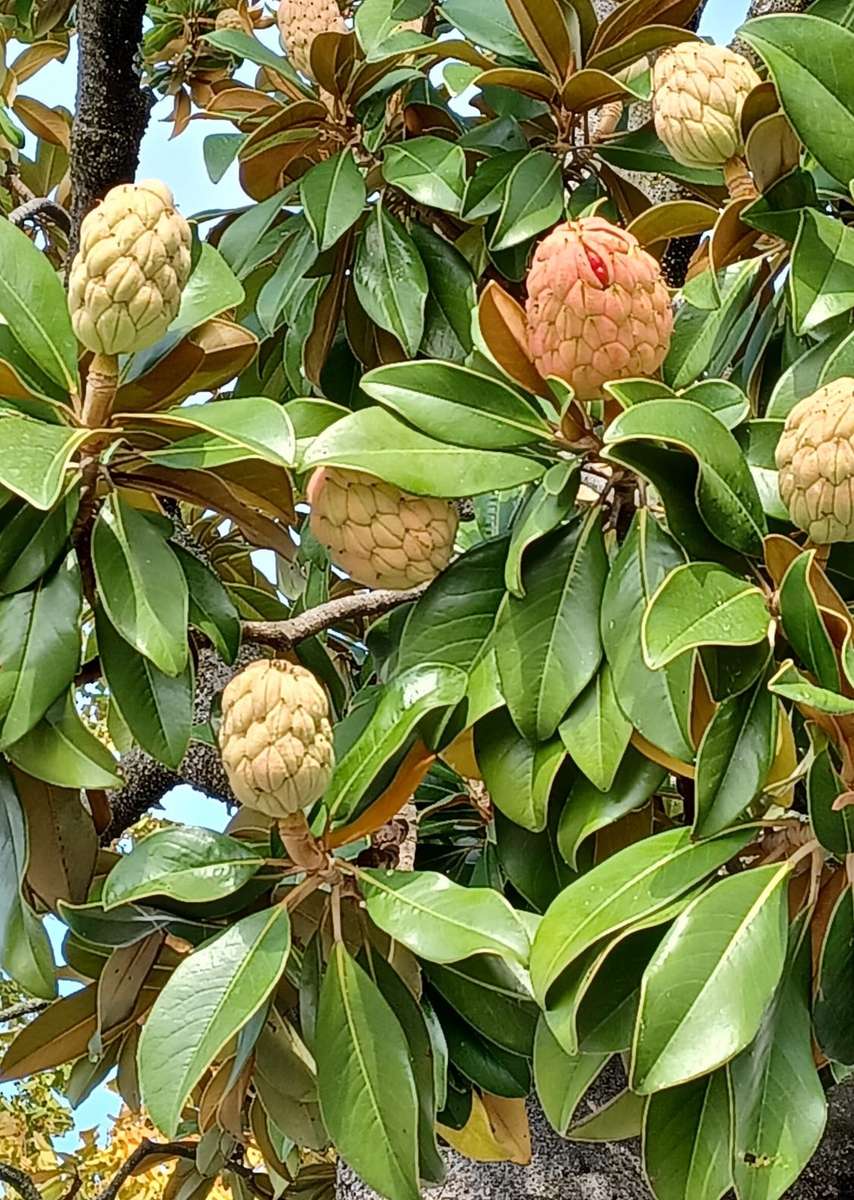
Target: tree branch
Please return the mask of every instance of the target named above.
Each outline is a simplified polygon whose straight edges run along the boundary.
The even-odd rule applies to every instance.
[[[138,166],[140,144],[148,122],[154,95],[140,87],[139,51],[146,0],[77,0],[78,84],[76,110],[72,133],[71,171],[73,232],[72,254],[83,216],[112,186],[133,180]]]
[[[115,1200],[121,1188],[126,1181],[142,1164],[149,1157],[172,1157],[195,1161],[197,1149],[197,1144],[193,1142],[167,1142],[159,1143],[146,1138],[128,1158],[110,1182],[95,1200]],[[258,1184],[255,1178],[255,1173],[251,1168],[236,1160],[229,1160],[223,1169],[231,1172],[242,1179],[253,1194],[265,1200],[269,1200],[268,1194]],[[23,1200],[35,1200],[29,1194]],[[36,1191],[36,1200],[40,1199]]]
[[[22,1017],[36,1014],[40,1012],[48,1006],[50,1002],[45,1000],[33,1000],[31,1001],[24,1001],[0,1011],[0,1024],[6,1024]]]
[[[361,617],[374,617],[382,615],[404,604],[415,601],[425,592],[428,585],[424,584],[416,588],[406,591],[383,590],[371,592],[361,592],[335,599],[288,620],[263,622],[246,622],[243,627],[246,638],[282,651],[290,650],[295,645],[316,635],[345,620]]]
[[[41,1200],[40,1192],[28,1174],[19,1168],[7,1163],[0,1163],[0,1181],[6,1184],[16,1191],[22,1200]]]
[[[25,222],[46,219],[51,221],[67,233],[71,231],[71,216],[64,207],[52,199],[45,197],[36,197],[16,207],[8,215],[8,220],[14,225],[21,227]]]

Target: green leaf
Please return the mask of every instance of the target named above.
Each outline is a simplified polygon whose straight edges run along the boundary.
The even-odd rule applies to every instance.
[[[580,473],[576,463],[559,463],[549,468],[539,485],[528,493],[514,520],[505,571],[505,581],[508,592],[520,598],[524,595],[522,572],[523,559],[528,548],[541,538],[550,533],[564,521],[572,510],[580,482]]]
[[[646,1098],[637,1096],[627,1089],[619,1093],[600,1108],[577,1122],[568,1132],[566,1136],[568,1140],[588,1143],[613,1142],[640,1137],[642,1130],[644,1113],[646,1105]]]
[[[499,450],[527,445],[549,438],[549,426],[521,395],[499,380],[456,364],[433,361],[390,364],[367,373],[361,380],[362,391],[425,433],[442,441],[490,450]]]
[[[559,737],[536,745],[519,734],[507,710],[502,708],[484,717],[475,728],[475,755],[488,791],[495,806],[513,822],[532,832],[541,832],[546,828],[550,793],[561,766],[566,760],[566,753]]]
[[[850,998],[854,981],[854,895],[850,887],[846,887],[836,903],[822,942],[813,1018],[817,1040],[823,1052],[828,1058],[846,1065],[854,1065],[854,1034],[850,1019]]]
[[[291,943],[289,915],[283,904],[247,916],[208,941],[181,962],[160,993],[144,1025],[138,1048],[138,1073],[143,1100],[153,1121],[169,1137],[174,1137],[180,1124],[182,1109],[194,1086],[224,1047],[256,1013],[272,994],[287,964]]]
[[[169,328],[169,333],[187,332],[230,309],[237,307],[244,299],[244,290],[233,270],[221,253],[208,242],[202,242],[200,254],[181,296],[181,303],[178,313]]]
[[[735,823],[761,794],[776,755],[778,732],[778,700],[768,689],[764,676],[753,689],[724,700],[716,710],[702,738],[697,757],[695,788],[696,809],[694,831],[697,837],[712,836]]]
[[[786,863],[754,868],[720,880],[691,903],[674,922],[648,966],[643,978],[641,1001],[632,1052],[630,1087],[641,1094],[651,1094],[687,1081],[714,1070],[750,1044],[759,1029],[763,1014],[778,984],[786,958],[787,928],[787,888],[791,867]]]
[[[509,819],[497,807],[495,814],[495,830],[498,858],[502,871],[511,885],[538,914],[544,912],[557,895],[574,880],[575,875],[561,857],[556,842],[557,823],[559,815],[559,805],[553,804],[550,809],[547,827],[542,833],[532,833]]]
[[[840,679],[835,649],[826,628],[810,578],[816,551],[805,551],[793,560],[786,572],[779,589],[780,614],[785,634],[792,648],[821,686],[831,691],[839,691]]]
[[[251,879],[264,864],[264,854],[231,837],[203,828],[188,826],[177,826],[152,833],[136,844],[131,851],[121,857],[107,877],[102,891],[102,901],[106,909],[138,899],[155,896],[164,896],[189,904],[207,903],[230,895]]]
[[[459,1016],[440,996],[433,993],[434,1007],[446,1040],[450,1067],[484,1092],[501,1097],[523,1099],[529,1095],[531,1088],[531,1077],[529,1059],[502,1049],[488,1040]]]
[[[113,493],[109,496],[99,512],[92,536],[92,557],[100,599],[111,622],[122,637],[166,674],[176,676],[184,670],[188,659],[187,627],[188,613],[188,590],[184,573],[160,530],[142,514]]]
[[[4,265],[0,287],[0,312],[10,327],[13,335],[37,366],[69,393],[77,392],[78,386],[77,346],[68,311],[67,298],[58,274],[48,259],[21,230],[6,220],[0,222],[0,258]],[[5,441],[5,434],[0,437],[0,445]]]
[[[205,137],[202,148],[206,168],[212,184],[220,182],[236,158],[246,136],[239,133],[215,133]]]
[[[286,57],[277,54],[257,38],[240,30],[215,30],[203,35],[204,39],[219,49],[260,66],[266,66],[296,85],[308,95],[309,91]]]
[[[373,207],[359,241],[353,271],[353,280],[359,300],[365,312],[378,326],[395,336],[409,357],[414,358],[418,352],[424,329],[425,304],[429,288],[426,270],[414,243],[401,222],[384,208],[381,203]]]
[[[218,575],[193,554],[176,544],[172,549],[178,560],[187,582],[188,590],[188,620],[190,625],[203,633],[226,663],[231,664],[235,661],[241,643],[241,623],[238,613]]]
[[[474,222],[497,212],[501,209],[510,171],[528,155],[527,149],[514,150],[488,158],[481,162],[467,183],[462,212],[466,221]]]
[[[759,588],[711,563],[689,563],[675,568],[660,585],[650,601],[643,619],[641,632],[644,657],[649,667],[654,670],[666,665],[685,652],[705,645],[728,646],[752,645],[769,637],[770,619],[764,595]]]
[[[764,60],[769,69],[785,112],[802,141],[826,171],[846,185],[854,175],[854,96],[851,89],[850,64],[854,55],[854,32],[816,16],[779,14],[749,21],[738,31]]]
[[[602,653],[598,614],[608,568],[600,516],[595,508],[590,514],[541,541],[530,554],[523,572],[524,599],[509,596],[497,619],[495,643],[502,688],[515,724],[522,734],[535,742],[551,739],[573,701],[595,675]]]
[[[513,167],[507,179],[500,208],[489,244],[490,251],[500,252],[516,246],[555,224],[563,216],[564,206],[563,182],[559,163],[555,156],[545,151],[533,151]]]
[[[11,776],[0,759],[0,884],[0,965],[9,977],[27,991],[40,998],[52,1000],[57,992],[52,953],[42,924],[35,916],[20,892],[26,874],[28,859],[27,829],[20,801]]]
[[[0,595],[16,592],[28,587],[42,578],[56,562],[65,549],[79,507],[79,489],[72,487],[52,510],[45,512],[16,498],[10,499],[3,509],[4,528],[0,537]]]
[[[80,574],[75,554],[71,552],[52,574],[44,577],[33,589],[0,599],[0,748],[19,740],[37,724],[58,697],[66,692],[75,677],[80,662],[80,633],[81,591]]]
[[[194,672],[192,660],[188,658],[184,671],[175,676],[166,675],[149,659],[138,653],[117,631],[99,606],[96,610],[96,630],[100,660],[111,698],[124,722],[139,745],[156,760],[175,770],[180,766],[190,742],[194,712]]]
[[[850,310],[854,305],[854,232],[846,228],[839,220],[808,209],[802,212],[796,241],[793,250],[789,281],[792,319],[797,335],[802,336],[828,320]],[[854,111],[851,124],[854,130]]]
[[[518,29],[505,0],[493,0],[486,9],[480,0],[443,0],[440,10],[452,26],[460,30],[463,35],[477,45],[500,55],[523,62],[532,60],[530,52],[519,34]]]
[[[453,244],[425,225],[414,223],[409,231],[427,271],[429,290],[425,310],[425,328],[421,346],[421,353],[431,358],[463,362],[471,350],[473,345],[471,326],[472,315],[477,303],[475,279],[468,262]]]
[[[360,877],[367,910],[374,923],[419,956],[435,963],[450,963],[479,954],[489,953],[526,963],[530,947],[528,935],[520,918],[503,896],[490,888],[466,888],[433,871],[361,870]]]
[[[748,417],[750,410],[750,401],[740,387],[730,381],[721,379],[710,379],[694,383],[682,393],[682,398],[701,404],[708,408],[726,428],[732,430]]]
[[[489,955],[479,955],[452,965],[423,964],[424,971],[431,984],[455,1011],[488,1040],[508,1051],[528,1057],[532,1052],[538,1013],[525,972],[514,963]]]
[[[677,828],[645,839],[618,852],[572,883],[557,897],[543,918],[534,940],[531,958],[531,978],[538,999],[543,1004],[551,986],[571,963],[599,940],[665,907],[700,881],[716,871],[748,843],[750,833],[737,831],[705,842],[692,842],[689,831]]]
[[[734,1181],[740,1200],[781,1200],[816,1151],[824,1131],[827,1108],[824,1091],[814,1060],[810,1010],[810,938],[805,936],[787,968],[781,985],[752,1045],[729,1066],[734,1112]],[[792,928],[795,935],[801,926],[797,924]]]
[[[272,333],[283,320],[293,324],[296,316],[295,308],[303,302],[306,274],[317,260],[318,252],[313,231],[305,217],[300,215],[289,219],[286,228],[290,232],[285,241],[283,253],[277,268],[261,288],[255,305],[257,318],[265,332]]]
[[[38,509],[49,510],[57,503],[68,482],[71,459],[90,435],[88,430],[50,424],[23,415],[3,406],[0,401],[0,484],[18,495]],[[0,220],[0,229],[5,224]]]
[[[537,1030],[534,1051],[534,1072],[537,1095],[550,1125],[561,1136],[565,1136],[582,1099],[610,1059],[610,1053],[568,1055],[553,1036],[545,1020],[541,1017]]]
[[[303,467],[327,464],[365,471],[415,494],[454,497],[472,496],[491,491],[506,490],[536,479],[543,473],[542,465],[533,460],[514,455],[455,446],[432,439],[402,423],[379,407],[364,408],[337,422],[319,436],[305,454]]]
[[[704,292],[688,291],[677,315],[670,350],[662,369],[663,378],[668,385],[676,389],[686,387],[707,373],[716,374],[728,367],[758,307],[757,283],[761,260],[755,259],[737,263],[712,277],[707,271],[700,279]]]
[[[559,729],[560,735],[574,762],[599,791],[606,792],[611,788],[629,742],[632,731],[631,722],[625,717],[619,704],[610,667],[606,662],[572,707]]]
[[[295,197],[299,185],[294,182],[260,203],[252,205],[231,222],[219,241],[217,249],[234,273],[241,279],[251,269],[253,256],[256,252],[258,244],[280,215],[283,206]],[[255,44],[264,49],[259,41]]]
[[[813,684],[796,669],[791,660],[786,660],[766,686],[774,693],[799,704],[803,704],[834,716],[842,716],[854,714],[854,700]]]
[[[436,709],[455,706],[464,697],[467,681],[465,673],[456,666],[426,663],[408,670],[386,685],[381,698],[367,725],[352,747],[337,761],[325,797],[325,804],[330,816],[339,824],[350,819],[382,770],[405,745],[423,718]]]
[[[810,766],[807,778],[807,794],[810,822],[814,834],[822,846],[832,854],[844,861],[847,855],[854,853],[854,808],[846,806],[838,810],[834,809],[834,803],[846,790],[835,770],[829,751],[826,747],[816,754]]]
[[[642,653],[641,630],[644,613],[653,594],[671,571],[684,562],[683,552],[645,508],[637,513],[627,536],[611,566],[602,601],[601,630],[605,652],[613,674],[614,686],[621,707],[641,735],[679,761],[692,761],[694,754],[690,733],[690,708],[693,672],[693,655],[683,655],[667,666],[654,671],[647,666]]]
[[[631,171],[665,174],[671,178],[712,187],[720,187],[723,183],[720,169],[689,167],[676,163],[655,133],[653,122],[649,123],[617,139],[608,142],[597,150],[597,156],[616,167]]]
[[[418,1101],[407,1041],[394,1012],[370,977],[350,958],[342,942],[334,945],[321,990],[316,1045],[320,1100],[323,1117],[339,1153],[367,1184],[391,1200],[420,1200],[418,1152]]]
[[[466,183],[465,178],[466,161],[463,149],[457,144],[438,137],[428,135],[385,146],[382,172],[385,180],[411,197],[418,203],[456,214],[460,212]]]
[[[616,774],[607,788],[601,790],[588,778],[579,778],[574,784],[561,814],[558,830],[558,846],[563,857],[573,868],[577,869],[579,851],[585,840],[601,829],[647,803],[650,798],[661,786],[666,776],[666,771],[630,746],[619,764]]]
[[[365,182],[351,150],[345,150],[315,165],[300,180],[300,198],[317,247],[321,253],[331,248],[347,230],[353,226],[363,211],[367,197]]]
[[[287,414],[279,403],[264,397],[240,397],[201,404],[172,408],[150,417],[155,429],[162,423],[204,432],[178,441],[171,449],[174,454],[183,452],[187,457],[176,465],[191,467],[197,465],[192,459],[193,453],[203,453],[207,447],[223,446],[238,453],[228,461],[239,461],[243,458],[259,458],[276,466],[291,467],[295,460],[295,435]],[[153,453],[149,456],[157,462],[158,455]]]
[[[695,458],[699,465],[696,500],[703,519],[713,534],[726,545],[745,554],[761,554],[763,537],[766,531],[765,518],[755,484],[737,441],[707,409],[688,400],[664,398],[633,406],[618,416],[605,433],[605,445],[619,447],[623,442],[642,441],[664,442],[678,447]]]
[[[117,771],[117,765],[104,745],[91,734],[78,715],[70,692],[57,699],[39,723],[21,739],[5,749],[7,757],[23,771],[58,787],[107,789],[121,787],[123,782]]]
[[[643,1129],[644,1169],[656,1200],[719,1200],[731,1186],[731,1150],[730,1105],[727,1077],[724,1071],[716,1072],[651,1096],[647,1104]]]

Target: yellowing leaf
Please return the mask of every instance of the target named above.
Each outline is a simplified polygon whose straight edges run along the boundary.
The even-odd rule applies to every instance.
[[[526,1167],[531,1161],[530,1133],[524,1099],[504,1099],[486,1094],[482,1097],[475,1091],[472,1098],[472,1110],[468,1121],[462,1130],[454,1130],[441,1125],[437,1127],[440,1134],[460,1155],[478,1162],[512,1162]]]

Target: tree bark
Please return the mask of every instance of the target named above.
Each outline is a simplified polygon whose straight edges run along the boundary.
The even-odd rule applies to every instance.
[[[72,251],[76,245],[80,222],[92,206],[113,186],[133,180],[138,166],[140,144],[148,122],[154,95],[140,86],[139,51],[146,0],[77,0],[78,74],[76,110],[72,133],[71,166],[73,233]]]

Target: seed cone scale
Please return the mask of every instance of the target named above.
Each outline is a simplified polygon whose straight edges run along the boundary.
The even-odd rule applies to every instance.
[[[743,154],[744,148],[740,125],[741,113],[746,97],[762,81],[747,59],[730,49],[700,42],[684,42],[664,51],[657,59],[653,73],[653,109],[656,132],[673,158],[682,165],[693,167],[721,167],[730,159]]]
[[[572,387],[579,400],[599,399],[605,382],[655,374],[667,354],[673,329],[672,304],[657,261],[641,247],[634,235],[595,215],[559,225],[538,245],[527,281],[527,318],[529,353],[542,376],[556,375]]]
[[[331,32],[347,33],[347,28],[336,0],[280,0],[277,10],[277,22],[282,46],[295,68],[308,77],[313,78],[310,59],[311,46],[315,38],[322,33]]]
[[[234,794],[242,804],[279,820],[303,810],[322,797],[331,776],[334,760],[328,701],[322,686],[308,670],[287,661],[263,659],[253,662],[228,683],[222,694],[222,720],[218,734],[223,764]]]
[[[364,473],[332,467],[316,469],[309,483],[306,496],[311,507],[310,528],[317,540],[326,547],[334,564],[354,580],[367,587],[404,590],[431,580],[446,567],[452,555],[458,520],[455,509],[444,500],[408,494],[390,484]]]
[[[69,276],[69,307],[74,331],[81,344],[95,353],[113,355],[141,350],[160,340],[179,311],[182,291],[189,277],[191,264],[191,230],[186,220],[176,211],[171,190],[158,180],[115,186],[82,222],[79,248]]]
[[[776,450],[780,494],[794,524],[806,532],[814,543],[823,544],[854,541],[854,378],[842,378],[829,383],[796,405],[789,414]]]

